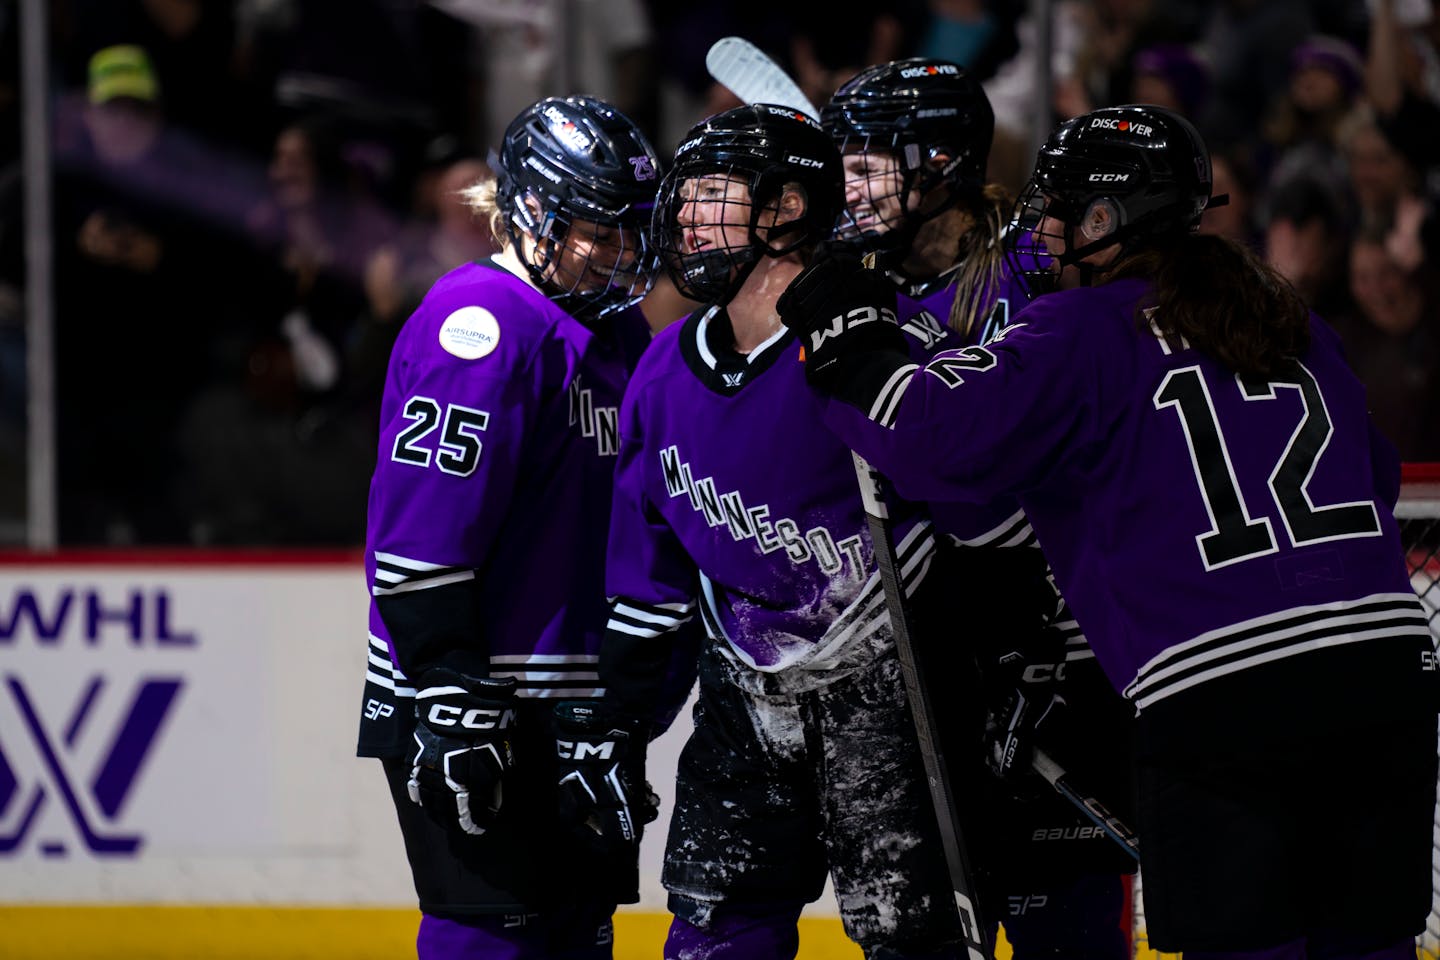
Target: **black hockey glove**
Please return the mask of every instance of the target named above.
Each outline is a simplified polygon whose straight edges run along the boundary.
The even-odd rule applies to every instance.
[[[987,764],[995,775],[1014,784],[1023,780],[1032,770],[1032,752],[1037,742],[1044,742],[1046,728],[1057,729],[1063,724],[1066,704],[1058,686],[1064,662],[1064,636],[1057,631],[1046,628],[1023,637],[1018,642],[999,645],[981,670],[988,705],[985,727]]]
[[[896,369],[910,362],[906,339],[896,323],[897,290],[883,271],[866,269],[853,249],[834,244],[818,249],[810,263],[790,284],[776,302],[780,320],[796,334],[804,348],[806,377],[811,386],[866,409]]]
[[[646,739],[642,731],[610,718],[604,706],[593,701],[562,701],[555,705],[560,817],[586,849],[603,858],[632,858],[637,855],[643,825],[657,819],[659,800],[644,778]]]
[[[415,745],[408,788],[409,797],[446,828],[474,835],[483,834],[501,808],[503,779],[514,766],[512,743],[516,721],[515,680],[472,677],[440,666],[423,672],[417,681]]]

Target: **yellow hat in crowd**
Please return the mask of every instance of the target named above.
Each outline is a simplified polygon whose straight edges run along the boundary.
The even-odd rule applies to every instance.
[[[88,95],[90,103],[99,105],[121,97],[147,101],[157,100],[159,85],[149,57],[143,48],[135,45],[116,45],[100,49],[89,61]]]

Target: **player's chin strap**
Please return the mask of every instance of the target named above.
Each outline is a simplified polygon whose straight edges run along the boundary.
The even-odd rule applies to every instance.
[[[761,254],[754,245],[741,249],[719,248],[681,256],[679,264],[683,276],[686,294],[710,306],[722,307],[728,304],[744,284],[759,262]]]
[[[719,288],[718,276],[712,273],[708,279],[714,278],[714,286],[709,290],[703,290],[699,284],[690,283],[696,293],[709,292],[704,300],[708,305],[722,307],[729,303],[743,286],[763,257],[776,258],[790,254],[801,248],[808,238],[803,233],[790,244],[778,248],[761,239],[757,231],[760,208],[753,210],[750,231],[751,245],[739,250],[713,250],[708,257],[703,253],[696,258],[709,269],[724,263],[726,275],[733,266],[736,273],[725,282],[724,290]],[[776,237],[805,230],[804,220],[797,219],[774,225],[767,231],[767,239],[773,241]]]

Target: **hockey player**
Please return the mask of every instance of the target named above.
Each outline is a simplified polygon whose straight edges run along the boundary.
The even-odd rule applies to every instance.
[[[1133,871],[1133,861],[1026,768],[1025,727],[1046,716],[1045,748],[1125,820],[1131,820],[1128,753],[1129,711],[1110,687],[1067,607],[1057,602],[1033,533],[1013,496],[982,504],[956,501],[930,504],[946,571],[965,610],[951,654],[979,661],[990,715],[992,765],[1015,785],[992,784],[992,802],[977,837],[980,858],[994,885],[987,916],[1002,921],[1017,960],[1045,956],[1121,960],[1129,955],[1121,920],[1126,902],[1122,874]],[[1029,298],[1005,262],[1002,234],[1011,207],[1003,187],[984,181],[994,115],[983,87],[962,66],[941,60],[914,58],[869,67],[840,87],[822,112],[822,123],[840,148],[846,173],[846,215],[839,237],[870,253],[900,291],[949,321],[961,345],[980,344],[1005,327]],[[967,748],[975,717],[949,716],[952,767]],[[966,665],[932,661],[927,673],[953,673]],[[1067,755],[1066,745],[1085,745],[1083,755]]]
[[[625,392],[606,586],[614,600],[600,665],[607,707],[640,743],[674,631],[695,615],[706,625],[694,730],[682,751],[662,877],[674,916],[664,954],[670,958],[791,958],[798,948],[797,917],[832,876],[845,929],[870,957],[961,957],[961,935],[848,448],[813,424],[820,408],[804,382],[799,343],[778,323],[775,300],[834,226],[842,204],[840,156],[817,122],[789,108],[759,104],[726,111],[692,128],[681,142],[657,202],[654,239],[674,281],[687,296],[707,305],[659,333]],[[921,588],[935,546],[929,523],[914,512],[896,519],[907,588]],[[944,339],[943,326],[911,304],[900,312],[908,350]]]
[[[466,191],[475,212],[488,217],[502,251],[490,261],[465,264],[438,280],[398,335],[384,392],[377,467],[371,485],[366,559],[371,591],[369,655],[358,753],[382,759],[423,911],[417,943],[422,958],[609,958],[613,906],[638,898],[634,846],[598,849],[560,816],[559,757],[585,728],[584,701],[601,693],[595,667],[606,613],[602,571],[617,442],[616,421],[621,389],[650,337],[637,307],[659,265],[644,239],[661,171],[653,149],[631,121],[602,101],[575,97],[540,100],[511,122],[500,149],[497,176]],[[575,703],[563,718],[551,713],[559,697]]]
[[[1136,765],[1147,927],[1153,948],[1199,957],[1410,959],[1430,906],[1430,838],[1436,774],[1435,662],[1423,611],[1408,584],[1392,510],[1398,488],[1398,459],[1369,423],[1362,390],[1341,357],[1337,338],[1274,273],[1237,244],[1193,232],[1212,194],[1207,151],[1191,124],[1161,107],[1106,108],[1065,122],[1045,143],[1019,209],[1055,260],[1036,278],[1064,288],[1035,302],[1006,335],[914,366],[894,325],[857,322],[890,302],[893,287],[839,259],[819,260],[780,301],[781,314],[807,345],[807,376],[828,401],[824,422],[913,497],[1017,495],[1106,674],[1138,710]]]

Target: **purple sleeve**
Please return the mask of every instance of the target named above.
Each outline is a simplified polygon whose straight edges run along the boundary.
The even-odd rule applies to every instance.
[[[546,336],[548,317],[534,305],[504,291],[450,287],[430,296],[408,321],[392,355],[382,406],[377,462],[370,493],[368,520],[369,559],[374,569],[372,591],[399,666],[408,676],[442,661],[470,673],[485,674],[489,657],[474,593],[476,570],[486,562],[527,458],[528,439],[544,397],[563,388],[571,363],[561,343]],[[483,310],[498,337],[495,347],[479,356],[466,343],[457,344],[455,330],[467,331],[473,310]],[[476,305],[477,293],[487,296],[488,310]]]
[[[1025,490],[1068,464],[1061,458],[1080,456],[1098,429],[1095,423],[1099,389],[1092,353],[1078,332],[1084,323],[1068,323],[1043,300],[1030,307],[1023,320],[986,344],[941,352],[865,411],[833,399],[826,404],[826,425],[894,482],[901,495],[918,500],[984,500]]]
[[[648,489],[646,463],[659,453],[647,449],[642,410],[647,387],[638,374],[623,398],[620,414],[620,446],[617,462],[606,566],[606,591],[612,603],[600,657],[600,673],[608,701],[618,712],[659,729],[669,725],[682,704],[692,682],[694,653],[698,647],[694,621],[699,571],[654,503]]]
[[[696,596],[698,569],[653,501],[647,483],[647,464],[653,459],[658,465],[658,451],[648,450],[640,410],[644,385],[627,391],[620,410],[620,445],[617,459],[607,558],[606,592],[608,596],[629,598],[651,604],[690,604]]]

